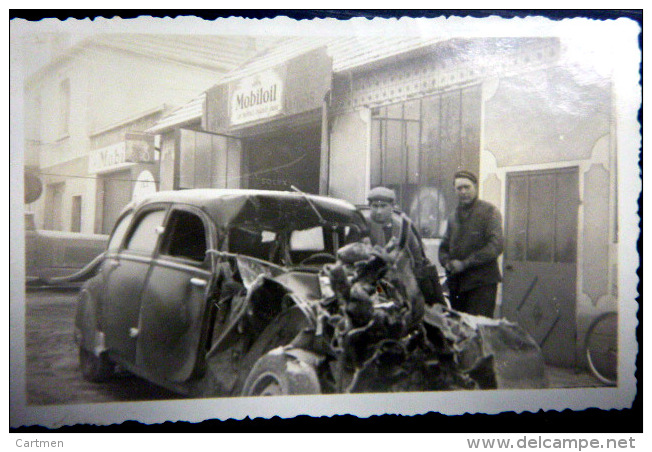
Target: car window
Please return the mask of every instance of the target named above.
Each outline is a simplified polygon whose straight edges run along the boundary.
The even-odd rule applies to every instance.
[[[128,227],[133,217],[133,211],[121,218],[118,222],[108,243],[107,250],[112,251],[116,251],[119,247],[124,237]]]
[[[320,226],[304,230],[295,230],[291,232],[290,239],[290,251],[322,251],[325,249],[324,238],[324,229]]]
[[[176,257],[189,259],[200,262],[204,261],[207,247],[205,224],[199,216],[191,212],[180,210],[176,210],[171,214],[166,227],[166,231],[161,250],[161,254]]]
[[[243,227],[234,227],[228,230],[228,251],[237,254],[241,254],[260,259],[268,260],[271,252],[277,244],[276,243],[277,234],[271,231],[263,231],[255,229],[250,229]]]
[[[154,251],[161,226],[164,220],[166,211],[164,210],[156,210],[147,212],[140,217],[137,224],[130,237],[126,248],[133,251],[150,254]]]

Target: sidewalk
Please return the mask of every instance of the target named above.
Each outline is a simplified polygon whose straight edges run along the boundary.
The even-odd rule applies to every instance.
[[[588,370],[579,368],[564,368],[560,367],[546,366],[545,374],[548,380],[549,388],[568,388],[591,387],[603,387],[605,385],[592,375]]]

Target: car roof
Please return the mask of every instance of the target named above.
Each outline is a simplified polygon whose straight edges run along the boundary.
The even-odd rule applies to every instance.
[[[187,190],[163,191],[152,194],[130,204],[126,209],[140,208],[145,205],[156,203],[170,203],[190,205],[202,209],[213,219],[218,226],[255,222],[272,224],[290,221],[295,223],[319,224],[319,218],[315,212],[314,207],[326,222],[341,223],[365,223],[354,205],[346,201],[327,197],[286,191],[279,191],[244,189],[189,189]]]

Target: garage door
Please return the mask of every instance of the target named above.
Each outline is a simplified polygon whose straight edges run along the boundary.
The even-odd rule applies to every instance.
[[[109,235],[122,210],[131,200],[132,196],[132,188],[133,184],[131,170],[109,173],[102,178],[103,184],[103,208],[102,233]]]
[[[507,201],[502,314],[525,328],[541,346],[548,363],[565,366],[575,365],[576,324],[575,320],[577,261],[577,220],[579,197],[577,167],[553,170],[512,173],[507,175]]]

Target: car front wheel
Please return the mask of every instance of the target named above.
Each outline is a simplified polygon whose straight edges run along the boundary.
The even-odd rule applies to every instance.
[[[262,396],[319,394],[321,391],[319,381],[315,369],[310,365],[294,357],[288,355],[276,349],[263,356],[257,361],[246,380],[242,392],[242,396]]]
[[[115,366],[103,353],[99,357],[87,350],[83,346],[79,348],[79,357],[82,374],[84,379],[91,382],[101,382],[107,380],[114,374]]]

